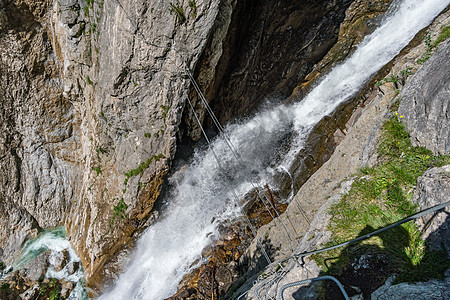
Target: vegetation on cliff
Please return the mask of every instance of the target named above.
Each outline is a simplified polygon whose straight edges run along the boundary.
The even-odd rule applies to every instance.
[[[330,210],[332,217],[329,227],[333,237],[327,246],[331,246],[357,237],[393,223],[414,213],[416,208],[410,201],[417,178],[430,168],[450,164],[450,155],[434,156],[430,150],[420,147],[412,147],[407,133],[403,124],[399,120],[403,117],[394,112],[392,117],[386,121],[383,127],[383,135],[378,149],[379,157],[379,162],[375,167],[361,169],[354,182],[350,191],[335,205]],[[450,264],[445,253],[437,252],[428,253],[416,225],[410,222],[404,224],[397,230],[392,230],[370,239],[360,245],[342,250],[337,250],[315,256],[316,261],[328,272],[333,274],[338,273],[355,257],[365,254],[382,253],[387,254],[392,263],[387,273],[397,272],[403,275],[397,278],[403,281],[415,281],[441,277]],[[325,261],[339,256],[339,262],[329,266]]]

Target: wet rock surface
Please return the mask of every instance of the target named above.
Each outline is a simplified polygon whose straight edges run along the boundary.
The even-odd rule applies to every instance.
[[[378,86],[377,95],[355,111],[347,124],[346,131],[342,130],[345,136],[329,159],[300,189],[282,217],[286,220],[289,215],[296,228],[308,228],[295,252],[299,253],[320,248],[329,240],[330,233],[326,229],[329,217],[326,211],[331,203],[339,200],[339,193],[346,182],[345,178],[350,178],[361,166],[373,166],[377,159],[376,149],[377,141],[380,135],[380,126],[387,116],[388,110],[398,93],[397,88],[403,88],[400,82],[396,85],[390,83]],[[304,279],[319,276],[320,270],[315,261],[306,257],[301,267],[291,259],[285,267],[283,278],[268,288],[260,284],[264,281],[253,284],[256,277],[251,278],[236,291],[235,296],[249,291],[247,298],[256,298],[269,299],[268,295],[263,292],[268,291],[271,296],[278,294],[279,289],[285,284]],[[432,203],[426,203],[426,198],[437,198],[442,197],[448,201],[448,197],[440,193],[448,194],[448,185],[446,172],[446,167],[430,170],[419,179],[415,196],[416,201],[422,197],[424,207],[429,207]],[[360,287],[353,288],[352,282],[358,281],[358,273],[363,267],[376,272],[385,265],[378,254],[367,258],[370,263],[366,264],[358,258],[348,267],[349,281],[345,289],[351,291],[355,297],[363,298],[362,292],[369,298],[374,288],[384,283],[380,281],[371,287],[367,284],[374,281],[368,279],[360,285],[368,288],[363,291]],[[389,64],[390,74],[399,74],[408,67],[418,69],[416,61],[425,51],[425,46],[413,41],[411,46]],[[434,39],[440,32],[440,27],[448,25],[449,15],[447,11],[442,13],[425,32],[419,35],[419,39],[423,39],[426,34],[430,34]],[[281,245],[278,258],[282,259],[290,254],[287,247],[281,239],[276,238],[281,235],[278,230],[274,230],[269,233],[269,237],[274,245]],[[449,234],[445,231],[438,233],[441,228],[445,230],[446,226],[446,213],[442,212],[436,219],[436,223],[433,230],[437,228],[436,234],[445,239]],[[301,292],[302,297],[311,292],[306,289],[295,287],[286,290],[285,299],[292,299]],[[264,270],[268,280],[272,280],[279,272],[272,275],[276,268],[274,264]],[[445,280],[439,282],[440,287],[436,289],[437,295],[442,296],[442,287],[448,285]],[[268,223],[257,232],[261,238],[267,230]],[[433,241],[433,235],[428,233],[425,225],[425,234],[428,235],[427,243]],[[427,293],[427,297],[433,295],[433,288],[431,284]],[[410,293],[419,296],[421,283],[418,283],[418,290]],[[432,224],[428,218],[419,224]],[[315,216],[312,222],[307,222],[306,217]],[[313,294],[312,298],[317,298],[318,289]],[[390,295],[386,299],[394,299],[394,294]],[[413,289],[415,285],[409,285],[408,289]],[[337,291],[329,297],[336,295]],[[444,60],[444,55],[439,58]],[[394,287],[389,292],[394,292]],[[404,297],[409,300],[409,295]]]
[[[207,261],[184,278],[180,285],[179,291],[169,299],[223,299],[227,298],[226,294],[234,282],[243,278],[243,276],[249,276],[250,273],[254,274],[266,265],[266,261],[261,261],[256,263],[242,256],[243,255],[254,237],[252,233],[252,229],[243,217],[223,223],[219,227],[220,239],[214,242],[212,246],[203,250],[202,257]],[[246,195],[244,208],[253,227],[257,229],[266,224],[272,220],[271,214],[283,213],[288,205],[280,203],[280,198],[276,196],[273,192],[266,188],[265,190],[253,191]],[[262,240],[262,244],[266,246],[266,250],[269,255],[276,249],[271,249],[267,240]],[[261,200],[260,197],[264,199],[264,204]],[[266,209],[265,205],[270,208]]]
[[[56,271],[61,271],[67,264],[69,260],[69,254],[67,250],[65,249],[61,251],[52,251],[49,257],[49,261]]]
[[[204,53],[196,70],[200,85],[205,91],[206,98],[211,100],[211,104],[215,113],[221,122],[241,117],[249,113],[266,99],[284,97],[288,96],[297,83],[302,80],[310,72],[313,65],[321,60],[326,53],[335,43],[339,26],[343,20],[345,11],[352,1],[299,1],[295,2],[277,1],[231,1],[232,12],[230,19],[226,25],[228,30],[223,38],[223,44],[219,58],[214,57],[208,53]],[[219,60],[215,69],[209,67],[211,61]],[[194,138],[200,137],[200,133],[196,131],[191,131]],[[211,120],[207,120],[207,126],[212,127]],[[193,101],[197,102],[194,94]],[[196,120],[187,120],[191,123]]]

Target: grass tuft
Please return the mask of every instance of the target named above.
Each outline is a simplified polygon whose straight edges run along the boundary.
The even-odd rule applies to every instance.
[[[444,41],[448,38],[450,37],[450,26],[443,26],[440,34],[433,43],[433,44],[435,47],[440,43]]]

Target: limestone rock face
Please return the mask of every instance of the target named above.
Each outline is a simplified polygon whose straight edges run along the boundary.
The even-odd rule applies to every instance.
[[[427,171],[420,177],[418,178],[417,185],[412,201],[413,203],[418,204],[421,210],[423,210],[446,202],[450,200],[450,165],[439,168],[434,168]],[[427,242],[430,249],[441,249],[449,252],[450,246],[450,242],[448,238],[450,235],[450,219],[447,217],[450,212],[450,207],[447,206],[444,211],[437,213],[426,215],[417,220],[417,222],[423,232],[422,236]]]
[[[450,296],[450,292],[448,288],[450,284],[450,277],[447,277],[447,279],[442,281],[436,280],[432,280],[425,282],[421,282],[410,284],[406,283],[402,283],[393,285],[394,277],[391,277],[386,283],[372,294],[371,297],[372,300],[405,299],[416,299],[420,300],[431,299],[435,300],[442,299],[448,299]]]
[[[34,237],[41,226],[54,226],[62,222],[70,191],[63,191],[64,179],[61,175],[64,163],[56,158],[49,152],[49,148],[63,141],[70,135],[71,117],[65,114],[66,102],[61,100],[58,84],[58,75],[54,68],[55,60],[51,55],[52,50],[47,33],[39,22],[45,19],[45,13],[49,7],[47,0],[36,3],[32,1],[2,1],[0,11],[0,91],[0,164],[0,206],[2,214],[0,221],[0,239],[3,250],[0,260],[11,262],[17,250],[27,238]],[[59,110],[60,118],[54,115],[54,110]]]
[[[11,263],[17,251],[23,244],[26,240],[37,236],[39,226],[34,218],[24,209],[19,207],[12,202],[0,199],[0,211],[2,212],[2,216],[0,219],[0,261],[4,261],[7,265]]]
[[[1,260],[10,262],[24,241],[36,234],[37,229],[65,225],[72,244],[82,260],[89,285],[97,286],[105,280],[102,272],[120,251],[131,245],[135,237],[146,225],[160,192],[161,186],[176,150],[176,137],[190,81],[185,77],[185,68],[194,69],[200,55],[204,49],[219,10],[219,0],[197,0],[195,6],[180,2],[171,5],[167,2],[130,0],[125,2],[70,0],[51,1],[1,0],[0,11],[0,143],[0,206],[7,216],[0,218]],[[120,268],[120,264],[110,266],[112,273]]]
[[[399,114],[404,115],[404,121],[411,137],[411,141],[414,146],[420,146],[425,147],[431,150],[436,154],[443,154],[450,153],[450,74],[448,71],[450,67],[450,63],[448,59],[450,55],[450,41],[448,40],[441,44],[436,52],[417,72],[411,80],[407,84],[401,95],[402,99],[399,109]]]

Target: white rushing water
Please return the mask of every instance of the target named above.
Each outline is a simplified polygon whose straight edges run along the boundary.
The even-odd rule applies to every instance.
[[[343,63],[333,69],[311,92],[303,101],[293,105],[282,105],[262,112],[244,123],[231,125],[224,129],[242,159],[240,162],[234,157],[222,136],[217,137],[208,149],[196,153],[188,169],[184,171],[182,179],[172,179],[172,183],[175,187],[170,196],[169,204],[162,219],[147,229],[140,239],[130,264],[118,280],[115,287],[100,298],[105,299],[163,299],[173,294],[184,275],[190,271],[194,262],[201,257],[202,249],[210,243],[217,235],[216,225],[222,220],[239,215],[239,210],[234,204],[235,192],[240,198],[256,184],[270,182],[270,176],[279,163],[288,167],[296,153],[300,150],[307,134],[320,119],[329,114],[341,103],[353,96],[370,77],[404,48],[417,32],[426,26],[449,4],[449,0],[404,0],[396,6],[395,12],[385,18],[382,25],[362,42],[354,54]],[[291,136],[293,129],[295,138],[287,155],[280,145]],[[222,168],[218,167],[215,155],[220,159]],[[275,162],[277,157],[283,157],[282,161]]]
[[[46,230],[40,234],[39,234],[37,238],[27,241],[22,249],[22,253],[20,258],[13,266],[13,270],[18,270],[25,266],[47,250],[51,250],[53,252],[59,252],[67,249],[69,256],[69,260],[67,264],[73,262],[78,262],[81,264],[80,259],[72,248],[69,241],[65,237],[65,231],[64,226],[50,230]],[[66,266],[59,271],[56,271],[51,265],[47,271],[45,277],[50,278],[65,279],[74,283],[75,287],[69,296],[68,300],[81,300],[88,299],[86,291],[84,287],[83,271],[81,267],[74,273],[69,275]]]

